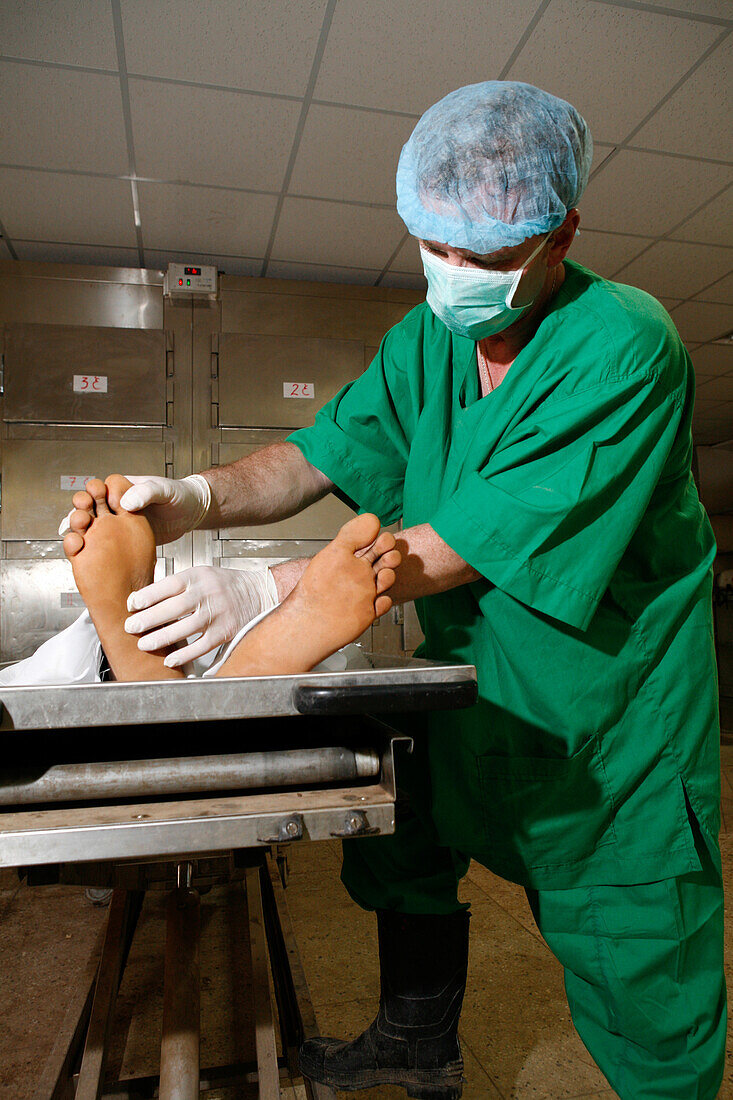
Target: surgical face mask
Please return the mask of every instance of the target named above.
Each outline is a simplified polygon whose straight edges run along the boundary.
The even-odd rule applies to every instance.
[[[539,253],[549,237],[549,232],[539,243],[520,269],[503,272],[456,266],[420,247],[424,271],[428,284],[427,303],[439,319],[456,334],[478,340],[502,331],[518,319],[528,309],[532,301],[516,309],[511,306],[519,281],[531,262]]]

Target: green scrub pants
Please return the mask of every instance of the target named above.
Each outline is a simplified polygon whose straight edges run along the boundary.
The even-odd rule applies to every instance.
[[[716,841],[704,837],[693,818],[696,845],[703,869],[682,876],[638,885],[616,886],[599,885],[560,890],[527,890],[527,894],[540,931],[564,968],[568,1003],[577,1032],[621,1100],[715,1100],[725,1067],[726,995],[723,967],[723,898],[720,854]],[[342,880],[354,900],[365,909],[392,909],[409,913],[448,913],[464,907],[457,901],[457,884],[468,868],[469,859],[438,844],[428,828],[411,812],[401,811],[395,836],[345,841]]]

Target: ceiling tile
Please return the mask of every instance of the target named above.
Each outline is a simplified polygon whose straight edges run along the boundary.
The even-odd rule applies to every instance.
[[[707,287],[696,296],[698,300],[720,303],[733,304],[733,272],[712,285]],[[731,252],[731,261],[733,265],[733,252]]]
[[[614,152],[617,147],[615,144],[602,145],[594,141],[593,150],[593,155],[591,165],[591,174],[599,169],[600,165]]]
[[[390,272],[417,274],[423,275],[423,267],[420,255],[420,249],[417,240],[411,236],[405,240],[390,266]]]
[[[0,50],[7,56],[98,68],[117,69],[117,62],[110,0],[55,0],[51,4],[46,0],[2,0],[0,7]]]
[[[220,190],[216,188],[192,187],[163,184],[139,183],[139,192],[143,238],[146,248],[182,252],[190,249],[195,252],[255,258],[264,257],[277,201],[275,197]]]
[[[733,344],[728,346],[708,344],[696,349],[691,355],[696,375],[700,377],[710,377],[733,372]]]
[[[731,21],[731,5],[730,0],[645,0],[645,3],[660,7],[666,7],[695,14],[711,16]]]
[[[427,290],[427,283],[424,275],[404,273],[393,271],[388,271],[381,280],[379,285],[384,287],[404,289],[411,289],[420,290],[424,292]]]
[[[414,0],[338,0],[315,91],[315,98],[419,114],[447,93],[465,84],[497,78],[539,5],[539,0],[502,0],[500,18],[490,19],[485,0],[464,0],[455,9],[441,0],[423,0],[417,7]]]
[[[731,118],[733,114],[733,81],[730,74],[733,69],[733,36],[717,48],[711,55],[634,137],[635,144],[652,148],[691,155],[731,159]],[[719,34],[721,28],[711,28]],[[728,141],[723,140],[727,133]]]
[[[357,285],[373,286],[379,274],[379,270],[367,270],[355,268],[313,264],[291,263],[278,261],[268,263],[267,272],[267,278],[297,279],[322,282],[343,283]]]
[[[665,308],[669,312],[670,312],[679,305],[681,304],[681,300],[677,299],[661,296],[657,299]]]
[[[672,297],[687,298],[696,294],[705,286],[717,278],[733,271],[733,250],[709,245],[686,244],[669,241],[660,241],[652,246],[639,257],[625,266],[618,276],[618,280],[641,288],[658,297],[665,295]]]
[[[129,167],[123,121],[118,77],[0,62],[0,100],[3,106],[1,159],[6,163],[120,174],[126,173]]]
[[[608,233],[585,229],[581,222],[581,232],[574,240],[569,254],[569,258],[610,279],[627,262],[650,244],[650,238],[628,236],[623,234]]]
[[[345,108],[312,105],[308,113],[289,190],[293,194],[395,205],[395,175],[400,152],[413,129],[413,120],[398,116]]]
[[[140,175],[172,181],[185,181],[262,190],[280,190],[289,158],[300,110],[298,103],[236,93],[131,80],[130,91],[137,170]]]
[[[128,71],[135,73],[298,96],[305,94],[326,7],[326,0],[266,0],[224,0],[203,4],[197,0],[122,0],[121,4]]]
[[[719,196],[708,203],[704,208],[675,230],[672,238],[733,246],[733,185]]]
[[[262,258],[253,258],[210,254],[195,252],[185,252],[150,249],[145,249],[146,268],[165,271],[169,263],[185,263],[191,260],[195,261],[196,265],[214,265],[220,273],[230,275],[259,276],[262,266]]]
[[[665,234],[721,188],[730,177],[730,170],[723,166],[622,149],[604,165],[589,185],[578,205],[583,225],[590,229],[624,231],[649,236]]]
[[[672,312],[671,316],[684,342],[704,342],[718,338],[733,328],[733,309],[724,305],[690,301],[684,303]]]
[[[308,199],[286,198],[283,205],[272,253],[272,260],[338,265],[382,270],[404,233],[404,226],[395,211],[376,208],[360,207]]]
[[[52,243],[36,241],[20,241],[15,242],[19,260],[55,263],[72,263],[98,265],[109,267],[139,267],[137,248],[128,249],[111,247]]]
[[[570,101],[587,120],[595,139],[614,142],[623,140],[719,35],[721,28],[701,23],[685,22],[682,27],[680,19],[645,11],[612,7],[583,0],[553,0],[509,72],[510,79],[528,81]]]
[[[136,241],[130,184],[126,181],[4,168],[0,168],[0,193],[2,197],[2,216],[9,239],[65,242],[110,246],[135,247]]]

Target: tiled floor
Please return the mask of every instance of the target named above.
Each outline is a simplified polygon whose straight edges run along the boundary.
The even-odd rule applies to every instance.
[[[615,1097],[573,1030],[564,996],[561,970],[538,933],[522,890],[474,864],[462,885],[462,899],[471,902],[473,916],[468,986],[460,1028],[466,1066],[464,1100],[584,1100]],[[21,887],[14,872],[0,871],[0,1001],[4,1013],[0,1034],[0,1100],[27,1100],[62,1017],[69,993],[107,914],[91,907],[78,888]],[[379,984],[374,917],[354,905],[339,882],[339,847],[336,841],[291,848],[287,896],[320,1027],[324,1034],[355,1036],[370,1022],[377,1006]],[[227,915],[219,910],[216,890],[205,897],[202,912],[211,958],[202,987],[202,1013],[209,1042],[228,1052],[230,1017],[216,1007],[232,998],[237,959],[226,954],[236,940],[226,934]],[[144,965],[149,938],[163,940],[154,899],[141,925],[127,975],[128,1033],[150,1031],[152,1046],[158,1043],[153,1009],[160,999],[160,960]],[[733,744],[723,746],[723,798],[724,832],[721,838],[726,882],[733,898]],[[341,1100],[405,1100],[402,1089],[384,1087],[362,1092],[340,1094]],[[733,907],[725,914],[730,1000],[733,1006]],[[733,1100],[733,1037],[731,1033],[727,1072],[718,1100]],[[121,1069],[151,1072],[153,1067],[126,1067],[119,1051],[115,1059]],[[235,1093],[216,1093],[217,1100],[235,1100]],[[138,1043],[140,1057],[147,1059],[145,1044]]]
[[[464,1100],[584,1100],[616,1097],[581,1042],[571,1023],[563,988],[562,971],[539,934],[522,889],[496,877],[474,863],[462,885],[461,900],[470,901],[472,912],[469,976],[460,1029],[465,1065]],[[375,919],[352,904],[338,878],[340,854],[338,844],[322,843],[292,850],[287,898],[322,1034],[355,1037],[375,1015],[379,989]],[[726,937],[729,1008],[733,1008],[733,745],[722,746],[724,831],[721,842],[729,901],[726,910]],[[391,1086],[355,1093],[339,1093],[344,1100],[404,1100],[404,1090]],[[733,1100],[733,1025],[731,1021],[726,1076],[717,1100]]]

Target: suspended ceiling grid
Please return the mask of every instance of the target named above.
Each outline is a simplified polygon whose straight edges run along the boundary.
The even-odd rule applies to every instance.
[[[690,350],[698,373],[696,441],[715,444],[733,438],[733,272],[733,133],[730,97],[733,44],[732,0],[503,0],[299,0],[4,0],[0,5],[0,254],[6,258],[158,267],[181,257],[213,263],[228,273],[403,287],[423,286],[417,250],[394,210],[394,173],[400,149],[424,109],[455,86],[489,78],[528,80],[572,101],[589,122],[597,145],[592,177],[580,207],[583,230],[570,255],[605,275],[641,286],[664,301]]]

